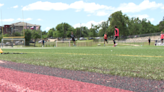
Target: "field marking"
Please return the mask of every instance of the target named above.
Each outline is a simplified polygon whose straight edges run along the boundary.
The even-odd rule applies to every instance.
[[[151,56],[147,55],[149,56],[145,55],[130,55],[126,54],[128,55],[124,54],[93,54],[79,53],[52,53],[55,54],[62,54],[75,55],[101,55],[101,56],[105,55],[110,56],[110,55],[115,56],[123,56],[136,57],[156,57],[160,58],[164,57],[164,56]],[[27,52],[30,53],[39,53],[37,52]],[[38,52],[40,53],[44,53],[46,52]],[[48,53],[46,53],[46,54],[47,54]]]
[[[139,46],[141,45],[131,44],[120,44],[123,45],[134,46]]]
[[[117,54],[115,55],[122,56],[129,56],[142,57],[164,57],[162,56],[152,56],[140,55],[129,55],[121,54]]]
[[[13,91],[20,92],[41,92],[39,91],[32,90],[27,87],[27,88],[16,84],[2,79],[0,79],[0,86],[4,86],[3,87],[12,89]]]
[[[92,54],[78,53],[53,53],[56,54],[68,54],[81,55],[102,55],[100,56],[105,55],[119,56],[126,56],[139,57],[164,57],[162,56],[153,56],[139,55],[133,55],[119,54]]]
[[[79,53],[61,53],[57,52],[59,53],[51,53],[51,54],[63,54],[74,55],[101,55],[101,56],[105,55],[110,56],[110,55],[115,56],[123,56],[136,57],[153,57],[160,58],[164,57],[164,56],[156,56],[142,55],[135,55],[121,54],[93,54]],[[43,53],[50,54],[46,52],[26,52],[29,53]],[[16,53],[20,53],[22,52],[18,52]],[[1,62],[0,61],[0,63],[1,63]]]

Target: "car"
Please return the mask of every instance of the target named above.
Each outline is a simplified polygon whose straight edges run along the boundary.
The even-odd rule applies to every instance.
[[[6,42],[7,47],[8,45],[12,45],[11,44],[10,42]]]
[[[36,43],[34,41],[30,40],[30,43]]]
[[[91,37],[90,36],[89,40],[93,40],[95,38]]]
[[[72,38],[70,38],[70,41],[72,41]],[[75,38],[75,41],[77,41],[77,38]]]
[[[79,40],[88,40],[86,38],[82,37],[80,37]]]
[[[101,39],[101,37],[96,37],[96,39]]]
[[[42,40],[39,40],[38,43],[42,43]]]
[[[38,43],[42,43],[43,40],[39,40]],[[45,39],[44,42],[45,43],[46,43]]]
[[[19,41],[16,41],[15,44],[16,45],[20,45],[23,44]]]

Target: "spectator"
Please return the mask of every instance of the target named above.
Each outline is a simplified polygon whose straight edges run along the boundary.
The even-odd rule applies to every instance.
[[[44,47],[44,40],[42,40],[42,47]]]

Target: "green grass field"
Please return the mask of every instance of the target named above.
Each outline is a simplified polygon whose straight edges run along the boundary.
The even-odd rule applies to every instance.
[[[149,79],[164,80],[164,47],[162,46],[125,46],[121,45],[116,47],[112,47],[112,45],[110,46],[105,46],[107,47],[102,46],[98,47],[61,47],[55,48],[57,47],[49,48],[30,48],[13,48],[9,49],[5,48],[1,49],[5,52],[11,52],[9,53],[15,52],[19,52],[28,53],[26,54],[4,54],[0,55],[1,60],[11,61],[14,62],[30,64],[44,66],[60,68],[64,69],[77,70],[94,72],[107,74],[123,76],[138,77]]]

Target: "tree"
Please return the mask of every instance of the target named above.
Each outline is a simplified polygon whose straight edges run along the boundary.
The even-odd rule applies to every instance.
[[[51,28],[48,32],[48,34],[47,32],[48,37],[53,37],[53,33],[55,30],[55,28]]]
[[[82,36],[84,37],[88,37],[89,36],[88,33],[89,29],[87,27],[83,26],[82,29]]]
[[[123,15],[121,11],[118,11],[116,12],[111,15],[110,16],[108,19],[109,22],[110,20],[110,30],[114,31],[114,26],[117,25],[117,27],[118,27],[120,31],[120,35],[124,35],[123,36],[127,35],[128,31],[127,26],[126,15]]]
[[[15,31],[14,36],[20,36],[22,35],[18,32],[16,32]]]
[[[56,27],[56,30],[59,32],[55,32],[59,34],[56,36],[64,38],[66,37],[70,37],[71,31],[75,31],[73,27],[67,23],[60,23],[62,24],[58,24]]]
[[[31,38],[31,30],[27,29],[25,31],[25,45],[29,45]]]
[[[132,35],[135,35],[140,34],[140,33],[142,29],[142,25],[140,20],[138,19],[140,18],[132,18],[130,21],[129,27],[128,27],[130,31],[129,33]]]
[[[159,29],[161,32],[164,28],[164,21],[161,21],[159,24]]]
[[[45,31],[43,31],[42,34],[42,38],[45,39],[49,36],[46,35],[49,34]]]
[[[101,27],[101,29],[99,31],[99,36],[103,36],[105,33],[105,32],[109,33],[108,28],[108,22],[109,21],[105,22],[106,21],[102,22],[100,26],[95,26],[97,27],[95,28],[99,29],[99,27]]]
[[[89,29],[89,33],[88,33],[90,37],[94,37],[98,36],[98,30],[100,27],[96,25],[91,24],[91,28]]]
[[[40,35],[40,31],[32,30],[32,37],[31,35],[32,39],[36,40],[33,42],[35,42],[34,45],[35,46],[37,38],[38,38],[42,37]]]
[[[74,33],[77,38],[81,37],[80,36],[80,34],[81,28],[76,28],[75,31],[76,29],[75,33]]]

